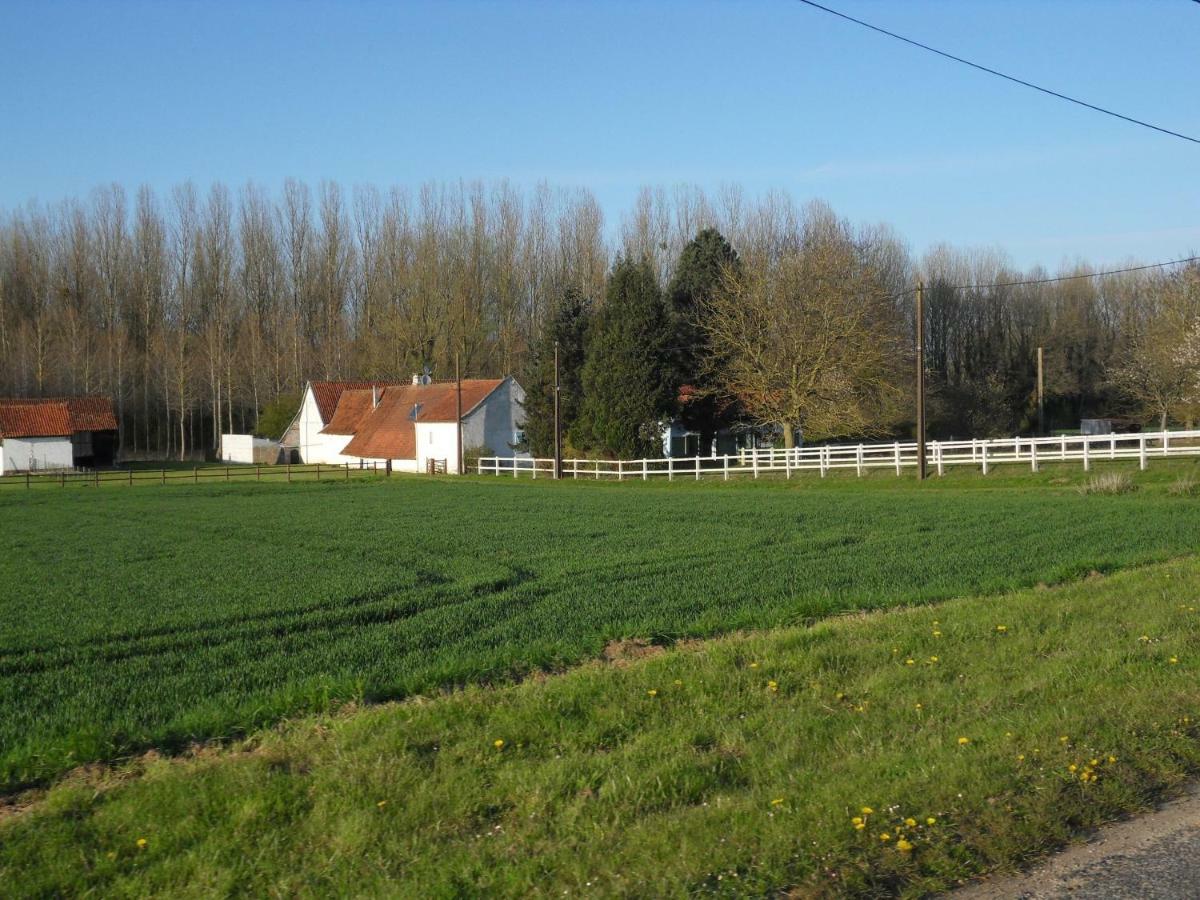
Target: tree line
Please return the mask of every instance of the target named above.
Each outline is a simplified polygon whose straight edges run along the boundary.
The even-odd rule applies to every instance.
[[[782,191],[751,197],[734,185],[710,195],[695,187],[645,189],[613,229],[587,190],[491,183],[427,184],[414,191],[288,181],[280,188],[179,185],[164,195],[112,185],[52,206],[32,204],[0,215],[0,395],[104,394],[114,397],[125,454],[182,457],[214,450],[223,431],[279,433],[308,379],[403,379],[429,365],[436,378],[452,376],[456,355],[466,376],[517,375],[528,391],[527,438],[534,452],[547,452],[552,344],[558,339],[564,376],[561,396],[568,441],[582,453],[649,453],[661,419],[676,417],[706,438],[721,429],[751,425],[773,428],[781,440],[901,433],[911,429],[913,282],[925,279],[931,431],[942,436],[1009,433],[1033,427],[1036,346],[1046,347],[1048,405],[1053,423],[1067,426],[1086,414],[1120,412],[1163,420],[1191,420],[1195,390],[1187,346],[1200,302],[1196,267],[1034,285],[990,286],[1048,277],[1043,270],[1017,271],[1000,252],[938,247],[918,259],[888,225],[851,225],[822,203],[799,204]],[[1082,262],[1062,274],[1090,272]]]

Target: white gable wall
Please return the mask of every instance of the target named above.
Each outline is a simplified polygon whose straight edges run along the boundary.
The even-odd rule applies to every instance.
[[[31,437],[17,438],[9,437],[0,442],[4,446],[0,452],[0,474],[23,471],[70,469],[74,462],[71,437]]]
[[[428,459],[445,460],[448,472],[457,473],[457,423],[430,422],[426,423],[417,422],[415,428],[416,450],[417,454],[416,472],[427,472]]]
[[[511,445],[517,441],[524,414],[522,403],[524,399],[524,390],[509,376],[484,401],[463,420],[463,445],[468,449],[487,447],[487,455],[503,457],[529,457],[527,452],[514,450]]]
[[[328,435],[320,433],[326,424],[322,419],[310,384],[305,390],[298,425],[299,454],[302,462],[308,464],[318,463],[327,464],[358,464],[358,457],[346,456],[342,453],[352,436],[348,435]]]

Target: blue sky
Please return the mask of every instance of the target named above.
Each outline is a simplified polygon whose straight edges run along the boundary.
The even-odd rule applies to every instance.
[[[736,3],[675,3],[242,3],[0,2],[0,208],[81,195],[107,181],[165,189],[184,179],[277,187],[287,177],[385,185],[443,179],[498,178],[591,187],[614,228],[642,184],[741,182],[750,193],[784,187],[799,199],[820,196],[853,220],[892,222],[918,252],[935,242],[1002,247],[1020,264],[1172,258],[1200,250],[1200,147],[1092,113],[939,59],[789,0]],[[827,1],[827,5],[1022,77],[1185,133],[1200,135],[1200,5],[1189,0],[995,0]]]

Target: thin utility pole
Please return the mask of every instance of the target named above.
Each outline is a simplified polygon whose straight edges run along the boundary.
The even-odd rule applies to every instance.
[[[462,388],[460,368],[460,355],[456,351],[455,360],[456,402],[457,468],[458,474],[464,474],[464,463],[462,417]]]
[[[927,475],[926,442],[925,399],[924,331],[924,286],[922,280],[918,280],[916,291],[916,382],[917,404],[917,436],[918,478],[923,481]]]
[[[1044,366],[1043,347],[1039,346],[1037,349],[1037,398],[1038,420],[1038,430],[1040,435],[1045,435],[1044,378]]]
[[[560,399],[559,368],[559,343],[556,339],[554,346],[554,385],[553,404],[554,426],[554,479],[560,479],[562,462],[561,455]]]

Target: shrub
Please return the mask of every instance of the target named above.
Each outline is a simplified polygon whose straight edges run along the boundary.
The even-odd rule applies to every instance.
[[[1095,476],[1079,487],[1079,493],[1084,495],[1093,494],[1108,494],[1112,495],[1129,493],[1137,488],[1129,474],[1116,472],[1110,472]]]

